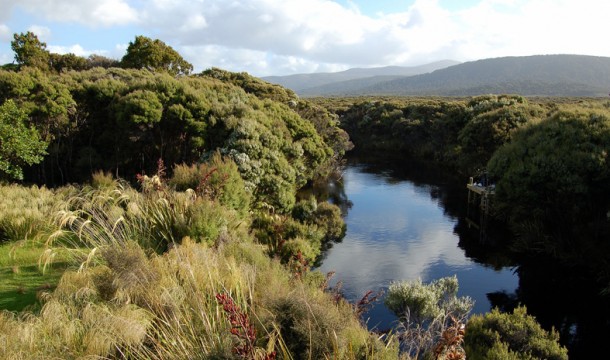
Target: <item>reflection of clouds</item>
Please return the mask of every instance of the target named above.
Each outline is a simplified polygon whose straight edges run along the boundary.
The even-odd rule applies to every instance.
[[[469,260],[458,246],[459,239],[454,233],[455,220],[444,216],[444,211],[430,195],[425,186],[416,186],[407,181],[388,182],[386,176],[359,172],[358,168],[351,167],[346,172],[345,190],[353,205],[346,218],[347,232],[345,239],[330,250],[320,268],[321,272],[336,271],[336,279],[343,281],[345,295],[350,299],[358,298],[368,290],[387,288],[392,281],[409,280],[420,278],[426,282],[444,276],[464,274],[465,285],[470,288],[467,293],[480,301],[480,306],[486,307],[485,291],[494,291],[503,284],[495,283],[499,278],[497,273],[476,264]],[[492,284],[484,286],[490,280]]]
[[[391,281],[424,278],[429,267],[439,263],[445,263],[453,268],[470,266],[471,262],[457,246],[457,240],[451,232],[444,229],[438,229],[428,228],[417,236],[406,238],[402,241],[385,241],[379,238],[371,238],[366,234],[359,234],[353,237],[349,236],[340,244],[336,244],[330,251],[320,270],[325,271],[336,270],[338,278],[344,281],[345,285],[353,289],[358,294],[370,289],[388,286]]]

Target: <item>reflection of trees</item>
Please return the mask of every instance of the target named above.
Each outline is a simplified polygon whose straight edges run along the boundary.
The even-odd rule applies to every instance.
[[[314,196],[318,202],[324,201],[328,201],[338,206],[341,210],[344,217],[346,215],[353,204],[347,197],[342,179],[336,177],[332,177],[323,180],[319,180],[313,183],[312,185],[300,190],[298,196],[301,200],[309,197]]]
[[[508,246],[510,238],[510,233],[503,225],[490,220],[487,224],[473,223],[473,221],[461,215],[453,230],[459,237],[459,241],[458,246],[465,251],[465,255],[476,262],[483,265],[492,267],[496,270],[517,265],[516,264],[514,257]],[[484,234],[480,226],[486,227]]]
[[[345,189],[342,179],[338,176],[332,176],[325,179],[318,179],[308,186],[300,190],[297,196],[300,199],[306,199],[312,196],[314,196],[318,202],[328,201],[336,205],[340,208],[342,216],[345,217],[353,204],[348,198]],[[339,238],[323,242],[320,255],[316,259],[314,266],[319,266],[325,259],[329,249],[332,248],[333,244],[341,242],[345,234]]]
[[[554,327],[560,334],[562,343],[569,347],[571,358],[594,358],[610,331],[610,297],[600,295],[598,279],[587,270],[573,264],[567,265],[556,259],[527,258],[512,251],[510,245],[514,238],[513,234],[501,223],[489,219],[483,238],[481,229],[473,225],[480,223],[476,213],[471,215],[472,222],[467,221],[467,192],[465,188],[465,180],[443,172],[429,165],[413,162],[366,159],[371,160],[362,167],[362,171],[374,174],[383,174],[389,184],[408,180],[418,189],[427,192],[444,210],[444,214],[457,220],[454,231],[459,237],[458,246],[465,251],[467,257],[484,266],[488,266],[498,270],[508,266],[515,267],[520,280],[518,289],[514,293],[496,292],[486,294],[491,304],[503,311],[511,311],[519,304],[526,305],[529,314],[534,315],[543,327],[548,330]],[[362,166],[362,159],[355,159],[354,162]]]

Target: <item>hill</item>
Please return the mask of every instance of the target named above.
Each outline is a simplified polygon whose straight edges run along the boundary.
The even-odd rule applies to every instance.
[[[431,73],[395,79],[355,89],[349,88],[341,94],[358,95],[384,94],[399,95],[420,95],[465,96],[496,93],[516,93],[527,96],[606,96],[610,90],[610,58],[578,55],[538,55],[538,56],[493,58],[464,63],[435,71]]]
[[[354,68],[339,72],[331,73],[298,74],[285,76],[275,76],[263,77],[262,79],[271,83],[278,84],[290,89],[300,94],[311,93],[308,89],[314,89],[321,86],[352,80],[379,77],[377,82],[382,82],[400,77],[417,75],[448,67],[460,63],[452,60],[445,60],[419,66],[410,67],[392,66],[372,68]],[[373,81],[363,83],[364,86],[369,86],[378,83]]]

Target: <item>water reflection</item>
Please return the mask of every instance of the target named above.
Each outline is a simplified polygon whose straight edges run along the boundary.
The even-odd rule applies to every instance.
[[[392,281],[422,278],[423,282],[456,274],[460,283],[460,295],[468,295],[476,300],[474,312],[479,313],[488,311],[492,306],[486,294],[503,291],[514,292],[517,286],[518,278],[509,267],[485,266],[468,257],[464,250],[458,246],[460,238],[454,229],[460,228],[458,220],[462,205],[457,204],[462,197],[448,190],[443,177],[432,173],[431,180],[425,181],[426,171],[412,166],[397,168],[382,168],[352,162],[346,169],[344,176],[344,192],[353,205],[346,214],[347,232],[344,240],[327,251],[320,267],[321,272],[336,271],[336,278],[344,282],[343,290],[346,298],[356,301],[368,290],[386,289]],[[379,304],[369,314],[369,325],[384,328],[390,327],[395,318]],[[413,171],[417,175],[406,180],[406,173]],[[453,200],[455,205],[446,205]]]
[[[346,215],[347,231],[345,239],[328,250],[322,260],[321,271],[336,271],[335,279],[343,281],[343,291],[348,300],[357,301],[368,290],[386,289],[392,281],[421,278],[424,282],[456,273],[460,283],[460,295],[468,295],[476,300],[474,313],[483,313],[496,306],[503,311],[510,311],[520,304],[527,306],[528,313],[534,315],[545,329],[555,328],[559,331],[562,344],[568,346],[570,359],[594,359],[610,332],[610,302],[607,295],[602,295],[596,278],[574,264],[562,264],[556,259],[533,258],[515,254],[508,248],[513,236],[502,224],[490,221],[484,233],[472,223],[477,223],[476,214],[467,220],[467,194],[464,180],[440,173],[435,169],[413,163],[367,163],[354,161],[346,168],[343,187],[336,185],[331,188],[336,193],[325,197],[341,204]],[[367,313],[369,328],[386,329],[392,326],[396,318],[380,303]]]

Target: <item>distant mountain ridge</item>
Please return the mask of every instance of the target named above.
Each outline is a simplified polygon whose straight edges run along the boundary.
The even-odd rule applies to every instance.
[[[263,80],[283,86],[301,94],[308,89],[345,81],[376,77],[382,77],[380,81],[386,81],[390,79],[395,79],[399,77],[411,76],[430,72],[458,64],[459,62],[451,60],[444,60],[419,66],[408,67],[396,66],[391,66],[372,68],[354,68],[339,72],[329,73],[294,74],[296,75],[262,77]],[[367,85],[371,85],[375,82],[367,82]],[[388,76],[392,78],[382,78]]]
[[[364,95],[413,95],[466,96],[495,93],[513,93],[529,96],[607,96],[610,91],[610,57],[602,57],[579,55],[536,55],[521,57],[504,57],[480,60],[458,64],[426,73],[409,76],[394,74],[376,75],[368,77],[344,80],[293,90],[303,96]]]

